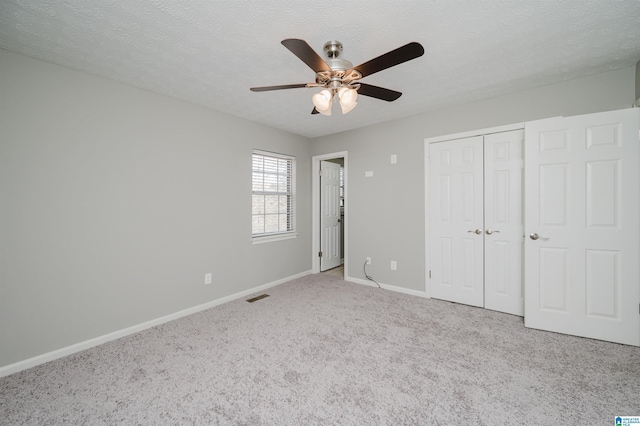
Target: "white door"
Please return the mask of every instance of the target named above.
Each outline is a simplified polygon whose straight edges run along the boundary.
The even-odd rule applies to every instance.
[[[522,206],[522,177],[523,169],[522,150],[524,135],[522,130],[487,135],[430,144],[430,211],[431,297],[477,306],[521,316],[524,312],[522,269],[523,231]]]
[[[484,272],[485,294],[485,308],[522,316],[524,315],[524,295],[522,271],[523,257],[523,213],[522,209],[523,191],[523,154],[524,130],[517,130],[484,136],[484,216],[485,238],[484,245],[485,267]]]
[[[339,203],[340,191],[340,165],[336,163],[325,161],[320,161],[321,174],[320,178],[321,186],[320,204],[321,216],[321,256],[320,269],[323,271],[339,266],[341,261],[340,244],[340,207]]]
[[[484,306],[483,260],[483,234],[484,230],[483,209],[483,138],[481,136],[430,144],[429,188],[430,198],[430,223],[431,281],[430,292],[432,297],[480,307]]]
[[[640,153],[638,137],[640,110],[634,109],[535,121],[525,125],[525,233],[525,325],[529,327],[627,344],[640,346],[640,269],[638,256],[640,252],[639,207],[640,185]]]

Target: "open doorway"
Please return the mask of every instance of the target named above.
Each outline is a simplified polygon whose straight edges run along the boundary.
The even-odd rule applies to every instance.
[[[345,277],[347,273],[348,261],[348,195],[347,183],[348,169],[347,151],[321,155],[312,157],[312,247],[312,273],[318,273],[324,270],[331,270],[330,274]],[[325,179],[321,175],[324,166],[323,172]]]
[[[343,263],[343,254],[344,250],[343,237],[344,233],[343,226],[344,207],[343,164],[343,158],[320,161],[320,272],[338,269]]]

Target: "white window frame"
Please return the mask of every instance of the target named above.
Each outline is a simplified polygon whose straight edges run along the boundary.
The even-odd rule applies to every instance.
[[[252,244],[258,244],[295,238],[298,234],[296,230],[296,158],[293,156],[255,149],[252,153],[252,206],[251,222]],[[259,216],[263,216],[266,223],[266,216],[274,213],[266,213],[266,199],[262,211],[255,211],[254,196],[268,196],[270,195],[286,196],[290,199],[287,204],[287,208],[286,212],[289,229],[285,231],[280,230],[273,232],[254,233],[254,217]],[[287,190],[283,191],[276,187],[269,190],[263,186],[262,190],[256,190],[256,176],[262,176],[261,180],[264,182],[265,175],[269,175],[273,178],[273,172],[269,173],[264,170],[256,169],[254,162],[257,155],[266,158],[280,160],[286,160],[289,165],[287,173]],[[282,177],[283,173],[279,169],[276,173],[276,181],[278,177]]]

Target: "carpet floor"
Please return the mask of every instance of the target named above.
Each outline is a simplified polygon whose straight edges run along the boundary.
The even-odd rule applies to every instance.
[[[290,425],[552,425],[613,425],[616,415],[640,415],[640,348],[527,329],[519,317],[437,300],[420,298],[346,282],[338,278],[321,274],[307,276],[267,290],[270,296],[254,303],[238,300],[0,379],[0,424],[77,424],[94,425],[137,424]]]

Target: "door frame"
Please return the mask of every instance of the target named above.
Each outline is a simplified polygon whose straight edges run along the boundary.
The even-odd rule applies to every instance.
[[[320,272],[320,259],[318,255],[320,248],[320,197],[321,193],[320,182],[320,162],[340,158],[344,158],[344,233],[343,237],[344,241],[344,251],[343,255],[344,261],[344,276],[347,277],[348,265],[348,202],[348,151],[341,151],[332,153],[317,155],[312,157],[312,254],[312,273],[316,274]]]
[[[431,299],[431,282],[430,278],[431,264],[430,241],[431,237],[430,230],[430,216],[429,187],[430,183],[429,178],[430,171],[429,166],[430,162],[429,149],[430,144],[433,143],[478,136],[483,136],[494,133],[506,132],[516,130],[524,130],[525,122],[512,124],[458,133],[426,138],[424,140],[424,162],[425,218],[425,296]]]

